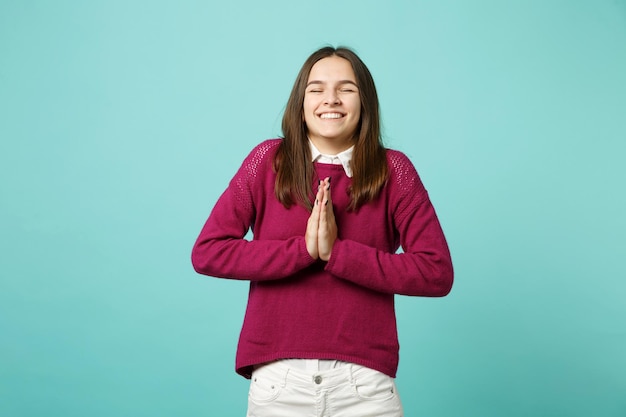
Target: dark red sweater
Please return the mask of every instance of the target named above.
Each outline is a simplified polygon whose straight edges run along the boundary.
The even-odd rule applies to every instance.
[[[335,359],[359,364],[396,377],[399,350],[394,307],[394,294],[418,296],[444,296],[450,291],[453,280],[453,270],[447,243],[427,193],[412,164],[404,154],[391,150],[386,151],[391,176],[378,198],[355,211],[348,211],[350,179],[340,165],[314,163],[318,178],[332,177],[332,201],[339,234],[328,263],[312,259],[307,251],[304,236],[309,212],[301,206],[284,207],[274,196],[275,174],[272,169],[272,161],[280,139],[264,141],[250,153],[214,207],[193,248],[192,263],[197,272],[211,276],[251,281],[248,304],[237,351],[236,371],[249,378],[253,365],[285,358],[318,359]],[[243,238],[251,227],[254,238],[250,241]],[[401,245],[403,253],[395,253]]]

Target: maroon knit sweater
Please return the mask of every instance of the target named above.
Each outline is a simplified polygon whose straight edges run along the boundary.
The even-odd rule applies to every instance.
[[[193,248],[192,263],[198,273],[216,277],[250,280],[249,298],[236,356],[236,372],[248,378],[254,365],[285,358],[318,359],[335,359],[359,364],[395,377],[397,369],[399,348],[394,307],[394,294],[418,296],[444,296],[450,291],[453,280],[453,270],[447,243],[427,193],[412,164],[404,154],[391,150],[386,151],[391,176],[378,198],[355,211],[346,211],[350,201],[348,191],[351,181],[340,165],[314,163],[318,178],[332,177],[331,196],[339,234],[329,261],[313,260],[307,251],[304,236],[309,212],[299,204],[287,210],[274,195],[275,174],[271,166],[280,139],[262,142],[250,153],[214,207]],[[254,238],[250,241],[243,238],[251,227]],[[403,253],[395,253],[401,245]]]

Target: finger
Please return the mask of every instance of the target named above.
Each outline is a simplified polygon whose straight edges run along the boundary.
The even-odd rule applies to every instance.
[[[320,206],[316,197],[316,202],[312,210],[308,220],[306,229],[305,234],[305,241],[307,250],[313,259],[317,259],[319,256],[318,242],[319,226],[319,220]]]
[[[328,177],[324,179],[322,190],[324,195],[323,196],[323,204],[326,206],[330,206],[332,211],[331,192],[331,177]]]
[[[325,193],[324,192],[320,200],[319,214],[319,218],[320,228],[322,228],[324,223],[327,221],[327,214],[328,202],[327,197]]]
[[[320,212],[320,230],[328,230],[329,227],[334,227],[334,214],[331,197],[330,177],[327,177],[322,183],[322,189],[323,193],[322,202],[322,206]],[[332,225],[329,223],[333,223]]]
[[[321,207],[318,234],[318,252],[319,258],[325,261],[329,260],[337,235],[337,227],[335,221],[331,198],[330,178],[326,178],[323,182],[323,206]]]
[[[324,181],[324,182],[326,185],[324,188],[324,194],[326,201],[324,204],[332,206],[330,195],[330,177],[327,177]]]

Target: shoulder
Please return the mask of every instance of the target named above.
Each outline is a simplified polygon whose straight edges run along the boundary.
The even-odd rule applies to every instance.
[[[274,139],[269,139],[262,142],[254,147],[245,159],[243,165],[247,171],[251,171],[256,172],[261,167],[271,165],[275,154],[282,140],[283,139],[278,138]]]
[[[248,156],[248,159],[252,158],[260,161],[269,158],[273,157],[280,144],[283,139],[277,138],[273,139],[269,139],[265,140],[259,144],[254,147]]]
[[[258,178],[265,178],[271,173],[273,164],[273,157],[282,139],[270,139],[262,142],[254,147],[243,161],[240,167],[231,182],[237,185],[241,188],[245,186],[246,189],[251,186],[256,182]]]
[[[386,151],[387,160],[390,168],[403,168],[407,166],[413,167],[413,165],[408,157],[402,152],[398,150],[388,148]]]
[[[409,158],[405,154],[400,151],[392,149],[387,149],[386,154],[389,171],[392,178],[400,180],[401,179],[406,179],[406,177],[418,177],[417,172],[413,164]]]
[[[389,185],[398,191],[402,194],[418,192],[418,194],[422,194],[425,190],[417,171],[410,159],[403,152],[388,148],[386,153],[389,172]]]

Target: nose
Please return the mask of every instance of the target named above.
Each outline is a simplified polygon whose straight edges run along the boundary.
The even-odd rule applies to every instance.
[[[339,97],[336,91],[334,90],[329,90],[326,95],[325,98],[324,103],[327,104],[335,104],[335,105],[340,103]]]

